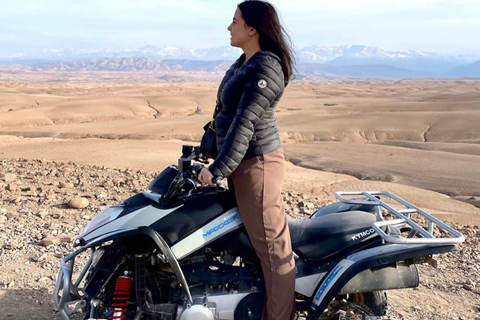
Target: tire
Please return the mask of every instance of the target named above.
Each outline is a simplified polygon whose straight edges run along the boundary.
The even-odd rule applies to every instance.
[[[326,310],[317,310],[311,319],[320,320],[330,320],[339,318],[339,314],[347,312],[353,312],[352,315],[357,319],[354,315],[378,316],[382,316],[386,314],[387,304],[387,296],[385,291],[375,291],[371,292],[359,293],[338,296],[331,302]]]
[[[386,291],[382,290],[381,291],[377,291],[362,293],[351,294],[348,300],[353,303],[366,305],[373,312],[375,316],[382,316],[386,314],[387,308],[387,295]]]

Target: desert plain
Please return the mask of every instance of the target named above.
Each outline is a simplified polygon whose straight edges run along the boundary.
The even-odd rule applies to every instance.
[[[330,192],[344,189],[399,190],[415,203],[449,216],[468,216],[468,221],[480,222],[480,95],[480,80],[470,79],[443,80],[428,79],[424,80],[369,81],[365,80],[337,80],[295,81],[287,88],[276,113],[286,157],[290,163],[284,188],[321,195],[322,191]],[[194,77],[188,73],[170,77],[168,82],[153,74],[109,73],[66,74],[62,77],[55,74],[0,74],[0,158],[40,158],[116,167],[158,171],[171,164],[175,164],[183,144],[198,144],[204,124],[211,118],[216,98],[219,75],[210,75],[211,81],[185,80]]]
[[[450,224],[475,230],[478,244],[480,218],[480,79],[366,80],[318,80],[295,80],[288,86],[276,112],[287,163],[287,176],[283,190],[305,195],[319,201],[333,201],[333,192],[347,190],[377,190],[390,191]],[[211,119],[221,74],[172,74],[103,72],[53,73],[28,73],[0,72],[0,159],[7,163],[38,160],[150,172],[159,172],[168,165],[176,164],[183,144],[198,145],[204,124]],[[465,284],[456,282],[468,279],[474,284],[472,290],[449,292],[448,288],[430,286],[423,283],[419,289],[398,290],[390,295],[392,314],[399,319],[424,319],[438,308],[439,319],[475,319],[480,317],[480,267],[477,255],[472,262],[477,268],[450,278],[461,287]],[[22,315],[9,310],[5,315],[0,312],[0,319],[23,319]],[[424,275],[434,282],[442,273],[429,270]],[[4,291],[0,286],[0,302],[10,294],[6,284]],[[0,205],[6,205],[7,191],[4,191]],[[45,302],[41,310],[47,310],[52,306]],[[448,282],[449,274],[442,274],[444,281]]]

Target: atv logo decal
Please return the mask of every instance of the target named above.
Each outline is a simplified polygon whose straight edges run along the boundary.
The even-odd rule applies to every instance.
[[[360,233],[354,235],[350,238],[354,241],[365,237],[374,233],[375,233],[375,231],[372,227],[371,229],[368,229]]]
[[[260,79],[257,84],[261,89],[262,89],[266,87],[267,87],[267,81],[263,79]]]
[[[205,238],[214,233],[218,231],[228,225],[235,221],[235,220],[239,218],[239,214],[238,213],[224,221],[218,225],[209,230],[205,233],[202,234],[202,237]]]
[[[334,269],[329,275],[320,288],[315,297],[315,300],[318,300],[325,291],[327,287],[333,280],[337,275],[343,268],[343,266],[341,266],[337,265]]]
[[[329,274],[320,287],[317,292],[312,302],[313,305],[319,306],[321,302],[339,279],[343,275],[345,271],[349,269],[354,263],[352,260],[342,259],[337,265]]]

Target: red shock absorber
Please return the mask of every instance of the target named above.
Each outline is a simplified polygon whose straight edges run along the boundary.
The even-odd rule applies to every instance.
[[[133,279],[127,276],[120,276],[117,280],[115,289],[114,294],[112,306],[112,315],[108,317],[110,320],[115,319],[125,319],[127,310],[128,300],[130,295]]]

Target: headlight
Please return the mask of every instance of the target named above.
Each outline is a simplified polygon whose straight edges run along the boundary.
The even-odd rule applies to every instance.
[[[109,222],[114,220],[120,215],[124,208],[123,206],[117,205],[116,206],[112,206],[102,211],[90,221],[87,225],[80,233],[78,237],[79,238],[80,238],[94,230],[104,225]]]

